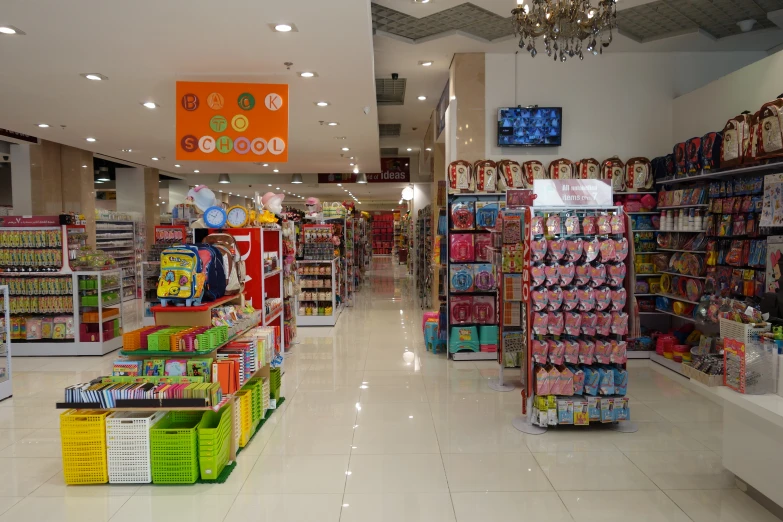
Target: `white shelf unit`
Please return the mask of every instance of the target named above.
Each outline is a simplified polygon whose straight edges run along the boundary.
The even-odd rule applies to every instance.
[[[12,356],[11,339],[9,325],[10,325],[9,300],[9,290],[7,285],[0,285],[0,294],[2,294],[3,314],[3,322],[0,328],[0,401],[12,396]]]
[[[101,250],[114,257],[118,265],[122,265],[123,273],[123,288],[122,297],[123,301],[129,301],[139,298],[142,282],[142,268],[141,263],[143,251],[143,241],[138,241],[145,236],[143,223],[130,220],[116,220],[96,218],[96,249]]]
[[[309,275],[300,273],[299,278],[300,294],[297,300],[300,304],[297,308],[297,324],[300,326],[334,326],[342,310],[342,306],[337,303],[337,271],[339,267],[337,258],[330,260],[301,260],[297,261],[297,265],[303,269],[312,266],[316,266],[330,265],[330,274]],[[332,308],[332,315],[302,315],[298,310],[303,306],[310,302],[314,302],[316,305],[329,303]],[[327,290],[331,292],[331,300],[322,302],[314,300],[309,301],[302,299],[302,293],[306,291],[316,291],[319,290]],[[322,280],[330,282],[330,286],[313,286],[311,290],[307,283],[307,281]]]

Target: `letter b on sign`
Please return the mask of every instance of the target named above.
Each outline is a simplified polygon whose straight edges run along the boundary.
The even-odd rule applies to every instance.
[[[199,99],[195,94],[189,93],[184,95],[183,96],[181,102],[183,108],[188,111],[194,111],[198,109],[199,105]]]

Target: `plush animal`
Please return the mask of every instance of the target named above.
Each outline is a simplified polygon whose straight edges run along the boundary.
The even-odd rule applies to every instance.
[[[282,203],[285,197],[285,194],[275,194],[271,192],[267,192],[262,198],[261,202],[265,210],[267,210],[279,217],[282,213]]]

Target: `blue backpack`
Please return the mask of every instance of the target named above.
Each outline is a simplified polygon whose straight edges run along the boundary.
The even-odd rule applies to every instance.
[[[222,254],[213,245],[201,243],[196,245],[202,265],[202,273],[204,274],[205,286],[203,300],[205,302],[210,302],[223,297],[226,290],[226,274]]]

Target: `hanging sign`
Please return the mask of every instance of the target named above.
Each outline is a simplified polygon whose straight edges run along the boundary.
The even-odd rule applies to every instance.
[[[235,162],[255,162],[266,161],[278,163],[288,162],[289,101],[287,84],[231,83],[203,82],[177,82],[176,87],[176,160]]]
[[[603,180],[585,179],[568,179],[556,180],[546,179],[542,180],[536,179],[533,184],[534,200],[533,205],[537,207],[569,207],[592,206],[613,206],[613,197],[611,185]]]
[[[410,177],[409,158],[381,158],[381,173],[366,173],[367,183],[397,183],[410,182]],[[351,173],[322,173],[318,175],[318,183],[355,183],[358,175]]]

